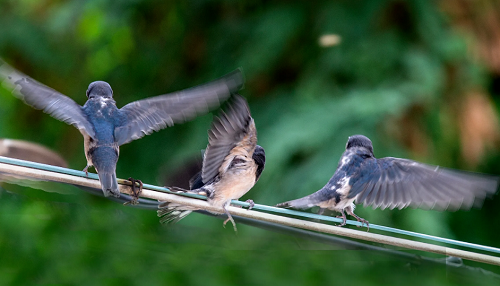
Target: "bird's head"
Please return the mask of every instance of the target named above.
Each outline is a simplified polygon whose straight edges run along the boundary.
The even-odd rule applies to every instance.
[[[265,153],[264,148],[259,145],[256,145],[256,147],[254,151],[253,156],[252,156],[254,160],[258,160],[259,161],[258,164],[264,165],[265,163]]]
[[[265,153],[264,148],[257,144],[252,157],[256,164],[257,164],[256,177],[256,181],[259,179],[261,174],[264,169],[265,165]]]
[[[103,81],[95,81],[90,84],[87,90],[86,94],[89,99],[96,97],[113,98],[113,91],[108,83]]]
[[[350,136],[347,142],[346,146],[346,150],[351,149],[349,148],[361,147],[366,148],[373,156],[373,148],[371,140],[367,137],[363,135],[352,135],[354,136]]]

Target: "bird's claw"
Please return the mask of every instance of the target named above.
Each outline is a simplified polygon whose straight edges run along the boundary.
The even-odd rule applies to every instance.
[[[135,205],[139,204],[138,200],[140,195],[142,192],[143,184],[141,180],[137,180],[132,178],[133,177],[129,177],[128,180],[132,182],[131,189],[132,195],[131,193],[132,200],[128,202],[124,203],[124,205]],[[139,183],[139,188],[136,192],[136,183]]]
[[[355,217],[357,221],[361,223],[361,225],[356,226],[358,227],[362,227],[365,223],[367,227],[367,233],[369,230],[369,222],[366,220],[356,215],[352,214],[350,215],[353,215]]]
[[[83,170],[83,172],[85,172],[87,178],[88,176],[88,170],[89,166],[87,165]]]
[[[360,219],[356,219],[361,223],[361,225],[357,227],[362,227],[364,223],[365,225],[366,223],[367,229],[367,233],[369,230],[369,222],[366,220],[362,218],[358,218]]]
[[[362,224],[366,224],[367,228],[367,231],[369,231],[369,222],[366,220],[360,217],[353,212],[352,208],[348,207],[347,210],[348,214],[354,217],[357,221],[361,223],[361,225],[359,226],[358,224],[358,227],[361,227],[364,225]]]
[[[244,202],[249,203],[248,211],[249,210],[251,210],[255,205],[254,201],[250,199],[249,199]]]

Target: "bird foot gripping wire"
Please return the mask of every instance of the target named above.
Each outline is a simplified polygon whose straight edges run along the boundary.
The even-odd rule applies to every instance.
[[[352,215],[356,218],[357,221],[361,223],[361,225],[357,225],[357,227],[361,227],[365,224],[366,224],[367,230],[368,233],[369,231],[369,222],[366,220],[356,215]],[[341,227],[346,225],[346,219],[344,219],[344,221],[340,224],[337,226]],[[338,218],[342,218],[342,216],[335,216]]]
[[[124,205],[135,205],[139,204],[138,200],[140,195],[142,192],[143,184],[141,180],[137,180],[132,178],[133,177],[129,177],[128,180],[132,182],[131,188],[132,194],[131,193],[132,200],[124,203]],[[136,192],[136,183],[140,184],[139,185],[139,188]]]
[[[361,223],[361,224],[362,225],[357,227],[362,227],[365,223],[367,227],[367,233],[369,230],[369,222],[366,220],[362,218],[355,214],[351,208],[350,207],[346,209],[347,213],[355,218],[356,218],[357,221]]]
[[[357,221],[361,223],[361,224],[362,225],[357,227],[361,227],[364,225],[362,224],[366,224],[367,228],[367,232],[369,232],[370,227],[369,226],[369,222],[366,220],[357,216],[354,217],[358,220]]]
[[[340,210],[341,216],[337,216],[337,218],[342,218],[342,222],[338,225],[337,225],[338,227],[342,227],[346,225],[346,223],[347,219],[344,211],[342,210]]]
[[[188,192],[188,190],[178,187],[173,186],[167,187],[169,186],[165,186],[165,188],[168,188],[171,192],[176,193],[184,193]]]
[[[248,211],[249,210],[251,210],[255,205],[254,201],[250,199],[249,199],[244,202],[249,203]]]
[[[88,171],[89,165],[87,165],[83,170],[83,172],[85,172],[87,178],[88,176]]]
[[[347,208],[346,211],[349,215],[353,216],[357,221],[361,223],[361,225],[356,226],[358,227],[362,227],[365,223],[367,227],[367,233],[369,230],[369,222],[366,220],[358,216],[349,208]],[[340,210],[341,214],[340,216],[336,216],[336,218],[341,218],[342,220],[341,224],[337,225],[340,227],[345,226],[347,221],[347,218],[345,213],[344,210]]]

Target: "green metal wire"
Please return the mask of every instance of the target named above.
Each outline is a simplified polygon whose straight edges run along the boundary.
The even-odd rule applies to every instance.
[[[456,245],[461,247],[481,250],[486,252],[499,253],[500,255],[500,249],[494,247],[486,246],[465,242],[444,238],[418,233],[374,224],[370,224],[370,229],[374,229],[382,231],[404,235],[438,242],[447,244]],[[3,163],[59,173],[64,174],[81,177],[85,177],[98,180],[97,174],[91,173],[86,176],[85,172],[66,168],[10,158],[0,156],[0,163]],[[273,207],[259,204],[255,204],[251,210],[258,210],[272,213],[319,220],[338,223],[342,220],[339,218],[321,215],[293,210]],[[207,197],[195,194],[171,192],[168,188],[148,184],[144,184],[144,188],[150,189],[155,191],[185,196],[200,199],[205,199]],[[249,208],[249,203],[233,200],[231,204]],[[360,222],[347,220],[348,225],[362,226]]]

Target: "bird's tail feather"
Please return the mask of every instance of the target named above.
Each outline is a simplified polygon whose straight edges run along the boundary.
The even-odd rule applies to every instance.
[[[192,207],[170,202],[165,201],[161,201],[157,212],[158,217],[160,217],[160,223],[167,224],[176,223],[187,216],[193,211],[198,210],[198,208]],[[203,189],[187,190],[182,188],[176,187],[167,187],[170,191],[178,193],[192,193],[197,194],[206,195],[206,193]]]
[[[191,207],[164,201],[166,202],[161,202],[158,208],[157,214],[160,219],[160,223],[165,224],[176,223],[191,213],[193,211],[198,209]]]
[[[315,198],[310,195],[299,199],[289,201],[277,204],[276,207],[285,208],[292,208],[303,209],[310,208],[316,205],[314,199]]]
[[[112,195],[116,197],[120,197],[120,192],[118,188],[117,180],[116,175],[114,172],[110,172],[100,171],[98,174],[102,189],[105,197]]]
[[[117,150],[110,147],[97,147],[92,153],[93,158],[92,162],[97,171],[104,195],[107,197],[111,195],[116,197],[120,197],[120,193],[116,177],[116,164],[118,159],[118,155]]]

